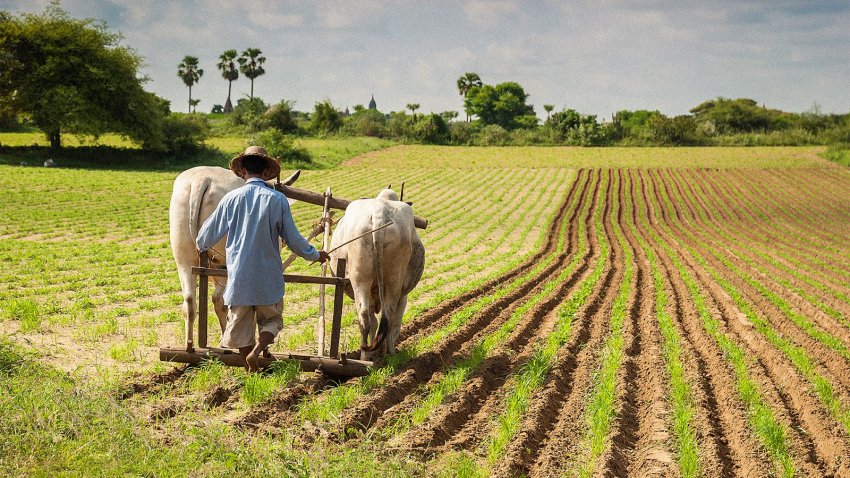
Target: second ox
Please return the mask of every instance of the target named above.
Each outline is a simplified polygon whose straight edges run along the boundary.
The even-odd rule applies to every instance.
[[[331,255],[334,267],[337,259],[344,257],[347,261],[346,275],[350,280],[350,287],[346,287],[346,294],[354,299],[359,321],[361,337],[361,359],[366,360],[381,356],[385,353],[395,354],[395,345],[400,333],[402,317],[406,308],[408,295],[418,283],[424,270],[424,247],[415,229],[413,212],[411,206],[399,200],[398,196],[392,189],[384,189],[376,198],[355,200],[349,204],[332,237],[331,249],[361,235],[365,236],[341,247]],[[375,315],[380,313],[380,321]]]

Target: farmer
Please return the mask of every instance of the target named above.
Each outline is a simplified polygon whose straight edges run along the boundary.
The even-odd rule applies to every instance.
[[[221,339],[221,347],[238,349],[246,361],[249,371],[257,371],[259,367],[259,356],[274,340],[283,327],[282,315],[284,288],[283,271],[278,238],[282,238],[291,250],[304,259],[325,262],[329,257],[326,251],[317,251],[296,229],[286,197],[264,182],[278,176],[280,169],[279,163],[260,146],[252,146],[230,161],[230,170],[247,181],[245,185],[226,194],[199,231],[196,243],[199,253],[207,250],[226,235],[227,283],[223,298],[229,309],[227,324]],[[259,331],[259,340],[255,342],[254,330],[255,324]]]

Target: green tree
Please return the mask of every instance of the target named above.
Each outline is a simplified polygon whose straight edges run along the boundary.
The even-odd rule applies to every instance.
[[[414,120],[415,120],[417,116],[415,112],[416,112],[416,110],[420,108],[420,104],[417,104],[411,103],[406,105],[406,108],[410,110],[412,114]]]
[[[647,127],[651,137],[656,143],[664,145],[686,145],[697,144],[698,140],[696,136],[696,123],[693,117],[687,115],[683,115],[672,117],[668,117],[662,114],[658,114],[651,117],[647,123]]]
[[[352,115],[345,119],[342,129],[344,133],[355,136],[361,136],[384,137],[386,133],[386,126],[387,120],[384,114],[375,109],[364,108],[358,109],[355,105],[355,111]]]
[[[196,84],[203,75],[204,71],[199,68],[199,61],[197,57],[186,55],[178,66],[178,70],[177,74],[189,88],[189,112],[191,112],[192,104],[192,86]]]
[[[457,79],[457,86],[459,93],[464,99],[464,104],[470,89],[474,87],[479,87],[483,85],[483,83],[478,74],[473,72],[468,72]],[[467,117],[467,122],[469,122],[471,118],[470,110],[466,109]]]
[[[485,84],[481,86],[472,86],[467,93],[465,104],[466,112],[476,115],[484,124],[489,125],[493,124],[498,125],[507,130],[511,130],[521,127],[531,127],[538,123],[532,106],[526,103],[528,96],[517,82],[505,82],[493,86]]]
[[[585,146],[597,145],[602,143],[604,136],[602,128],[598,123],[595,115],[583,115],[572,109],[564,109],[563,111],[553,114],[547,122],[547,126],[555,132],[557,138],[570,144]]]
[[[298,125],[295,117],[294,106],[294,101],[290,100],[282,100],[281,102],[268,108],[262,116],[267,123],[269,127],[274,128],[283,133],[295,133],[298,129]]]
[[[613,115],[610,128],[613,139],[618,140],[629,138],[634,140],[643,141],[651,139],[652,134],[648,129],[648,124],[651,118],[662,114],[657,110],[636,110],[632,111],[628,110],[621,110]]]
[[[443,117],[432,112],[431,114],[422,116],[415,124],[413,130],[413,134],[415,139],[424,143],[433,144],[441,144],[446,142],[449,137],[449,128]]]
[[[239,69],[236,58],[238,54],[235,49],[230,49],[225,51],[220,55],[217,67],[222,73],[222,78],[228,81],[228,90],[227,99],[223,110],[226,114],[232,112],[231,92],[232,82],[238,79],[239,75]]]
[[[240,70],[245,76],[251,80],[250,98],[253,99],[253,89],[254,80],[265,73],[265,71],[262,66],[266,60],[266,58],[262,56],[262,51],[257,48],[249,48],[243,51],[237,62],[240,64]]]
[[[449,110],[447,111],[441,112],[440,115],[443,119],[446,124],[451,123],[453,120],[459,116],[459,114],[457,111]]]
[[[61,134],[67,133],[97,136],[106,132],[122,133],[148,147],[162,146],[162,123],[168,112],[168,103],[142,88],[147,78],[138,73],[143,60],[130,48],[120,44],[120,35],[110,32],[106,24],[92,19],[73,19],[55,3],[51,3],[42,13],[14,15],[0,11],[0,109],[12,114],[28,115],[34,124],[46,134],[52,148],[61,148]]]
[[[337,132],[342,125],[342,120],[339,111],[327,100],[320,102],[316,103],[314,112],[311,116],[310,128],[314,131],[325,134]]]
[[[551,111],[553,111],[554,107],[554,105],[550,104],[544,104],[543,107],[547,114],[547,121],[550,119]]]
[[[751,99],[742,98],[734,100],[720,97],[715,100],[707,101],[690,110],[697,123],[709,123],[712,129],[719,134],[766,131],[773,129],[781,129],[788,124],[782,120],[783,115],[782,111],[767,109]]]

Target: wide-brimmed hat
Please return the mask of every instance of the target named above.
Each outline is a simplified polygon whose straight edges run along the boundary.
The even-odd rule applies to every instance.
[[[262,179],[267,181],[279,176],[280,172],[280,167],[279,160],[268,155],[267,151],[263,148],[259,146],[250,146],[242,154],[231,159],[229,163],[229,167],[236,175],[241,177],[241,172],[243,165],[243,160],[248,157],[253,156],[263,159],[266,163],[266,167],[263,172]]]

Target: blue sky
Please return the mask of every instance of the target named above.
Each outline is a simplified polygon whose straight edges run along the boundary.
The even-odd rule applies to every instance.
[[[192,91],[204,111],[225,101],[228,86],[215,67],[219,55],[226,49],[260,48],[266,58],[266,74],[255,80],[255,94],[270,103],[294,99],[298,110],[312,111],[314,103],[328,98],[339,109],[367,103],[373,93],[381,111],[403,110],[408,102],[421,104],[420,112],[463,111],[455,80],[466,71],[477,72],[487,84],[514,80],[524,87],[539,116],[544,116],[543,103],[608,118],[618,109],[658,109],[667,115],[682,114],[703,101],[719,96],[751,98],[770,107],[791,111],[809,111],[816,103],[823,113],[850,112],[850,0],[826,1],[577,1],[573,2],[492,0],[448,1],[304,1],[216,0],[202,1],[64,0],[61,6],[77,18],[90,17],[102,19],[145,59],[144,71],[151,79],[146,88],[172,101],[172,110],[186,111],[188,90],[175,73],[183,55],[197,55],[205,74]],[[0,0],[0,9],[15,13],[43,11],[49,0]],[[250,83],[243,76],[233,84],[233,99],[247,95]]]

